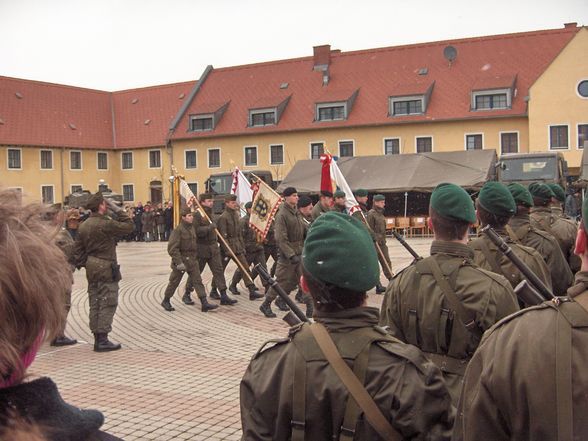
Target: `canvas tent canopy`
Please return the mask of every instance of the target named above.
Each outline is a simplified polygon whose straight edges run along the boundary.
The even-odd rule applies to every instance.
[[[362,188],[372,192],[432,192],[437,185],[444,182],[450,182],[469,190],[479,190],[486,181],[495,179],[496,150],[480,150],[391,155],[347,157],[340,158],[337,162],[341,171],[352,189]],[[320,188],[321,164],[320,160],[299,160],[294,166],[276,190],[280,192],[287,187],[294,187],[301,193],[318,193]]]

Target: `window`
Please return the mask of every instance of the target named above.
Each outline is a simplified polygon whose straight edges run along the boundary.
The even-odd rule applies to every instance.
[[[195,150],[186,150],[185,153],[185,168],[188,169],[193,169],[197,168],[197,151]]]
[[[41,169],[53,169],[53,152],[50,150],[41,150],[40,153],[40,157]]]
[[[504,109],[510,108],[511,102],[511,93],[510,89],[498,89],[498,90],[475,92],[472,93],[472,101],[471,105],[473,110],[481,110]]]
[[[588,141],[588,124],[578,124],[578,146],[579,150],[584,148],[584,143]]]
[[[245,150],[245,166],[257,166],[257,147],[253,146],[249,147],[245,147],[244,152]]]
[[[149,168],[161,168],[161,151],[159,150],[150,150],[149,153]]]
[[[270,163],[271,165],[275,165],[284,164],[284,149],[283,145],[270,145]]]
[[[220,149],[209,149],[208,152],[208,167],[211,168],[218,168],[221,166]]]
[[[98,152],[97,155],[97,166],[98,170],[107,170],[108,168],[108,157],[107,153],[103,152]]]
[[[82,168],[82,155],[81,151],[70,151],[70,169],[73,170],[81,170]]]
[[[71,191],[72,195],[73,193],[82,192],[82,185],[71,185]]]
[[[324,145],[321,141],[320,143],[311,143],[310,148],[311,146],[311,159],[320,159],[320,156],[324,154]]]
[[[344,120],[346,116],[345,107],[344,103],[339,105],[317,105],[317,120],[320,121]]]
[[[134,185],[132,184],[124,184],[122,185],[123,197],[123,201],[127,202],[132,201],[134,201]]]
[[[45,204],[53,204],[54,202],[54,196],[53,185],[43,185],[45,186],[41,186],[41,190],[42,202]]]
[[[384,154],[387,155],[391,155],[400,154],[400,142],[399,138],[392,138],[388,139],[384,139]]]
[[[568,140],[568,125],[556,125],[549,127],[550,139],[550,149],[567,149],[569,145]]]
[[[342,157],[353,157],[354,155],[354,142],[352,141],[340,141],[339,144],[339,156]]]
[[[22,169],[21,164],[22,166],[21,159],[21,150],[19,149],[10,149],[10,147],[7,151],[8,159],[8,169]]]
[[[208,131],[213,130],[214,122],[212,115],[207,115],[205,116],[192,116],[190,120],[190,131]]]
[[[399,115],[422,114],[423,112],[422,99],[417,99],[419,100],[415,100],[395,101],[393,103],[393,110],[392,115]]]
[[[276,110],[264,110],[262,111],[250,111],[250,126],[262,126],[271,125],[275,124],[276,118]]]
[[[133,152],[122,152],[121,155],[122,169],[124,170],[128,170],[133,169]]]
[[[432,137],[417,137],[416,140],[416,151],[417,153],[421,153],[432,152]]]
[[[466,150],[479,150],[483,149],[483,139],[482,134],[469,134],[467,135],[466,136],[466,144],[465,146]]]
[[[501,154],[510,153],[518,153],[518,133],[514,132],[510,133],[500,133],[501,145]]]
[[[588,80],[583,80],[578,83],[577,90],[579,95],[584,98],[588,98]]]
[[[188,186],[192,192],[197,198],[198,196],[198,184],[194,182],[192,183],[188,183]]]

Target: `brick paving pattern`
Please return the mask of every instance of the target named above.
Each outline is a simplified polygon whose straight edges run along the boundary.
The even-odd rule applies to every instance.
[[[172,300],[176,311],[168,313],[160,305],[169,275],[170,259],[166,251],[166,243],[120,243],[117,249],[123,277],[120,286],[119,305],[110,337],[124,345],[122,350],[109,353],[97,353],[92,350],[93,338],[88,327],[88,309],[87,284],[84,271],[76,271],[71,310],[68,320],[67,335],[78,339],[79,345],[57,348],[44,345],[28,372],[34,375],[51,377],[57,384],[64,400],[81,408],[97,408],[105,414],[106,422],[102,429],[126,440],[238,440],[241,436],[239,401],[239,384],[250,358],[267,339],[286,336],[287,324],[280,319],[285,314],[274,308],[278,319],[265,319],[258,310],[261,300],[250,302],[246,288],[240,286],[242,296],[233,296],[240,301],[234,306],[220,306],[216,311],[201,313],[198,300],[194,306],[186,306],[180,301],[187,275]],[[411,256],[392,239],[387,242],[395,271],[411,263]],[[431,239],[410,239],[409,243],[422,255],[428,255]],[[382,297],[371,292],[368,299],[370,305],[379,307]],[[208,291],[212,277],[207,267],[203,274],[203,280]],[[230,277],[235,267],[232,262],[225,273]]]

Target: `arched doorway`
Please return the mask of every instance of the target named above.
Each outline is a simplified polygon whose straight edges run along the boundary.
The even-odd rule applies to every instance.
[[[152,204],[156,205],[163,202],[162,195],[163,197],[162,182],[158,180],[154,180],[150,182],[150,200]]]

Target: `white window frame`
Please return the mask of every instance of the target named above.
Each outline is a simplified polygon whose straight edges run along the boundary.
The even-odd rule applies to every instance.
[[[259,109],[249,110],[249,119],[248,123],[249,127],[261,127],[272,126],[277,125],[277,109],[274,107],[269,107],[271,108],[267,108]],[[253,125],[253,115],[261,114],[265,114],[263,113],[273,113],[274,115],[274,123],[272,124],[257,125]]]
[[[318,122],[345,121],[348,117],[348,110],[346,100],[341,102],[317,103],[315,106],[315,121]],[[343,106],[344,115],[342,119],[328,119],[322,120],[319,118],[320,114],[320,109],[324,108],[337,107]]]
[[[503,131],[499,131],[498,136],[498,148],[497,152],[499,156],[503,154],[502,151],[502,134],[516,133],[517,135],[517,152],[513,152],[516,153],[520,153],[521,149],[520,138],[520,131],[518,130],[505,130]],[[510,154],[508,153],[503,153],[506,154]]]
[[[353,139],[341,139],[343,140],[338,140],[337,144],[338,148],[339,157],[342,157],[340,147],[341,147],[341,143],[350,142],[352,143],[352,147],[353,151],[352,150],[353,155],[350,157],[355,157],[355,140]],[[348,157],[350,156],[345,156]]]
[[[435,151],[434,144],[434,136],[432,135],[418,135],[414,137],[415,154],[416,153],[418,153],[417,148],[417,139],[420,138],[431,138],[431,152],[433,152]]]
[[[130,171],[134,170],[134,165],[135,161],[134,156],[134,152],[131,150],[125,150],[120,153],[120,157],[121,171]],[[124,154],[125,154],[129,153],[131,154],[131,158],[132,166],[131,168],[124,168],[124,158],[123,160]]]
[[[75,172],[84,170],[83,169],[83,155],[82,150],[70,150],[69,153],[69,170]],[[79,153],[80,155],[80,167],[81,168],[77,169],[72,168],[72,153]]]
[[[147,165],[149,169],[162,169],[163,165],[163,160],[162,156],[161,149],[150,149],[148,150],[147,161]],[[160,166],[156,167],[152,167],[151,164],[150,157],[150,153],[155,151],[158,151],[159,153],[159,158]]]
[[[53,150],[51,149],[40,149],[39,152],[39,161],[40,159],[39,166],[40,170],[48,171],[49,170],[54,170],[54,157]],[[49,168],[43,168],[42,165],[42,153],[44,152],[50,152],[51,154],[51,167]]]
[[[123,198],[123,203],[126,202],[134,202],[135,200],[135,194],[134,187],[134,183],[122,183],[121,186],[121,194]],[[124,187],[126,186],[130,186],[132,187],[133,195],[133,199],[131,200],[125,200],[124,197]]]
[[[588,125],[588,122],[580,122],[576,124],[575,141],[577,145],[576,146],[577,149],[580,150],[584,150],[583,146],[584,145],[580,146],[579,141],[579,126],[582,125]]]
[[[281,165],[285,164],[285,144],[283,143],[271,143],[268,148],[268,152],[269,164],[272,165]],[[282,162],[272,162],[272,147],[276,147],[277,146],[281,146],[282,148]]]
[[[326,142],[324,141],[316,140],[318,141],[310,141],[309,144],[309,159],[312,159],[312,145],[321,143],[323,146],[323,153],[324,155]]]
[[[54,204],[55,202],[55,186],[52,184],[41,184],[40,187],[41,202],[45,204]],[[50,202],[44,202],[43,199],[43,188],[45,187],[51,187],[52,189],[53,200]]]
[[[571,151],[570,128],[570,123],[553,123],[547,125],[547,151]],[[551,127],[564,126],[564,124],[567,128],[567,137],[568,143],[567,147],[559,147],[551,148]]]
[[[210,169],[217,169],[222,167],[222,151],[220,147],[213,147],[207,149],[207,168]],[[210,164],[210,151],[212,151],[213,150],[218,150],[219,152],[219,164],[220,165],[211,167]]]
[[[258,167],[259,161],[259,150],[258,145],[247,145],[243,147],[243,161],[244,167]],[[250,165],[249,166],[246,162],[246,149],[248,149],[249,148],[255,148],[257,161],[256,164]]]
[[[389,116],[394,117],[398,117],[416,115],[423,115],[426,113],[425,100],[425,95],[413,95],[411,96],[407,96],[389,97]],[[411,101],[418,101],[419,99],[421,102],[421,107],[422,111],[418,113],[394,114],[394,103],[398,102]]]
[[[6,166],[7,170],[12,171],[16,171],[23,170],[23,157],[22,148],[14,147],[7,147],[6,152]],[[17,150],[19,151],[20,161],[20,167],[18,168],[10,168],[9,165],[9,151],[12,150]]]
[[[500,88],[494,89],[471,91],[471,103],[470,103],[472,111],[484,111],[503,110],[512,108],[512,92],[511,88]],[[486,108],[480,109],[476,108],[476,97],[480,96],[491,95],[496,95],[499,94],[506,94],[506,101],[507,99],[506,107],[500,107]]]
[[[581,82],[582,83],[584,81],[588,81],[588,78],[582,78],[576,83],[575,88],[575,94],[581,99],[587,100],[588,98],[588,97],[584,97],[579,93],[578,88]]]
[[[188,149],[184,150],[184,169],[187,170],[194,170],[198,169],[198,156],[197,149]],[[187,153],[189,152],[194,152],[195,154],[195,166],[193,167],[188,167],[187,160]]]
[[[104,172],[109,170],[110,162],[108,156],[108,152],[104,151],[97,151],[96,154],[96,169],[100,172]],[[107,167],[104,169],[99,168],[99,154],[105,154],[106,156],[106,163]]]
[[[194,132],[202,132],[213,131],[215,128],[215,121],[214,114],[209,114],[191,115],[189,118],[189,131]],[[206,119],[212,119],[212,125],[211,129],[194,129],[193,126],[192,122],[195,120],[203,120]]]
[[[385,137],[383,138],[382,139],[382,154],[385,156],[394,156],[392,155],[386,155],[386,140],[390,140],[397,139],[398,141],[399,149],[399,153],[397,154],[402,154],[402,142],[401,137]],[[416,145],[415,148],[416,150]]]
[[[83,189],[83,185],[81,184],[70,184],[70,194],[73,194],[74,193],[73,188],[74,186],[79,187],[80,187],[82,191]]]
[[[468,151],[467,146],[467,138],[468,136],[481,135],[482,137],[482,150],[486,149],[485,148],[485,139],[484,132],[468,132],[464,133],[464,151]]]

